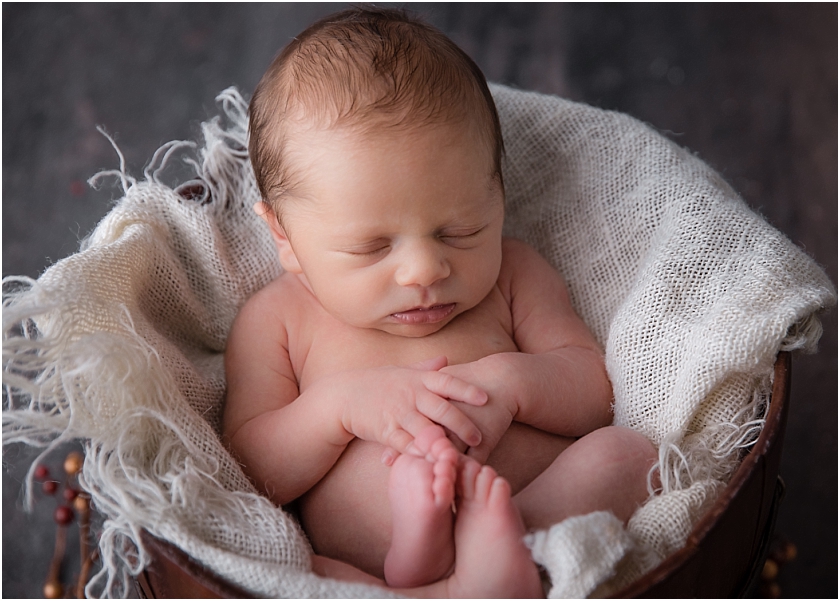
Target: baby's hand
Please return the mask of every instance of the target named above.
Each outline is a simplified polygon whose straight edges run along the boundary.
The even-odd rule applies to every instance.
[[[440,370],[455,377],[460,381],[471,383],[487,392],[488,400],[481,408],[465,406],[460,407],[467,416],[481,431],[481,442],[477,445],[469,445],[469,450],[458,440],[453,440],[456,449],[481,463],[485,463],[489,455],[509,428],[516,414],[516,409],[514,400],[504,386],[504,370],[500,364],[505,359],[500,355],[492,355],[475,362],[450,366]]]
[[[450,401],[456,401],[470,405],[481,405],[487,402],[487,394],[477,387],[439,370],[446,365],[446,357],[441,357],[407,367],[389,367],[350,371],[341,375],[343,406],[341,423],[347,432],[361,439],[378,442],[400,453],[408,453],[423,458],[428,453],[413,443],[425,428],[437,424],[448,430],[470,447],[481,443],[481,432],[464,413]]]

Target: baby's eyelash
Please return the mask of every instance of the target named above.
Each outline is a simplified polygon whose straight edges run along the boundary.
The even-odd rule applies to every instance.
[[[482,227],[475,230],[462,233],[443,233],[438,237],[445,238],[469,238],[477,235],[482,232],[486,228]]]
[[[367,250],[357,251],[351,250],[343,251],[347,254],[355,256],[367,256],[374,255],[383,251],[389,248],[389,245],[385,245],[371,250]]]

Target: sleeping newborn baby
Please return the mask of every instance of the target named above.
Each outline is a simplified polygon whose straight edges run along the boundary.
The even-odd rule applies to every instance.
[[[625,521],[647,496],[647,474],[657,458],[651,443],[633,431],[610,426],[612,394],[599,345],[573,310],[562,277],[528,245],[502,236],[504,213],[501,130],[492,98],[479,68],[444,35],[400,11],[355,8],[321,20],[294,39],[273,62],[256,89],[250,106],[250,154],[263,200],[254,207],[271,230],[284,273],[245,303],[230,333],[225,359],[228,387],[223,425],[226,442],[259,488],[279,506],[294,502],[316,553],[315,570],[324,575],[380,583],[418,597],[541,596],[539,574],[522,539],[527,529],[544,528],[573,515],[608,509]]]

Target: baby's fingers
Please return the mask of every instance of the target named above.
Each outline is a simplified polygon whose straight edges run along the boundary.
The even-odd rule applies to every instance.
[[[424,371],[436,371],[447,366],[448,362],[446,356],[438,356],[433,358],[422,361],[409,365],[408,368]]]
[[[384,442],[386,447],[381,457],[381,461],[386,465],[391,465],[401,453],[413,455],[419,457],[425,457],[425,453],[416,447],[414,443],[414,436],[404,429],[397,428],[388,433]]]
[[[397,458],[399,457],[400,453],[390,447],[386,447],[383,452],[381,456],[381,461],[384,465],[389,466],[393,465]]]
[[[481,432],[465,414],[448,401],[435,394],[428,393],[419,395],[417,399],[417,410],[431,421],[442,426],[450,431],[469,446],[477,446],[481,440]],[[419,429],[415,433],[415,437],[421,433]]]
[[[423,373],[423,383],[428,390],[444,398],[473,405],[484,405],[488,399],[488,395],[481,389],[449,374],[436,371]]]

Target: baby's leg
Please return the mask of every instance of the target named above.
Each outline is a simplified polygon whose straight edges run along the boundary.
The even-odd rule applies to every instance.
[[[647,478],[651,468],[657,460],[656,450],[646,438],[633,430],[617,427],[605,427],[582,437],[557,457],[553,463],[513,499],[529,530],[547,528],[565,518],[601,510],[610,510],[625,523],[648,497]]]
[[[510,485],[489,466],[483,466],[466,457],[462,462],[458,483],[458,501],[455,529],[456,560],[454,573],[445,583],[445,597],[462,598],[532,598],[543,596],[539,573],[523,540],[525,532],[521,518],[511,499]]]
[[[392,517],[392,536],[391,545],[385,560],[384,571],[386,581],[390,587],[414,587],[439,580],[450,572],[455,558],[452,506],[455,496],[455,486],[459,454],[440,428],[429,428],[421,433],[422,440],[420,446],[427,451],[427,459],[415,457],[405,454],[398,457],[392,466],[389,482],[389,494]]]
[[[395,591],[411,597],[438,598],[534,598],[543,596],[539,575],[530,553],[522,541],[525,533],[522,521],[512,501],[509,484],[487,465],[483,467],[472,459],[461,457],[458,476],[458,502],[455,529],[455,572],[448,578],[410,589],[400,589]],[[387,586],[383,582],[347,564],[316,555],[313,559],[313,569],[318,575],[354,582]]]

